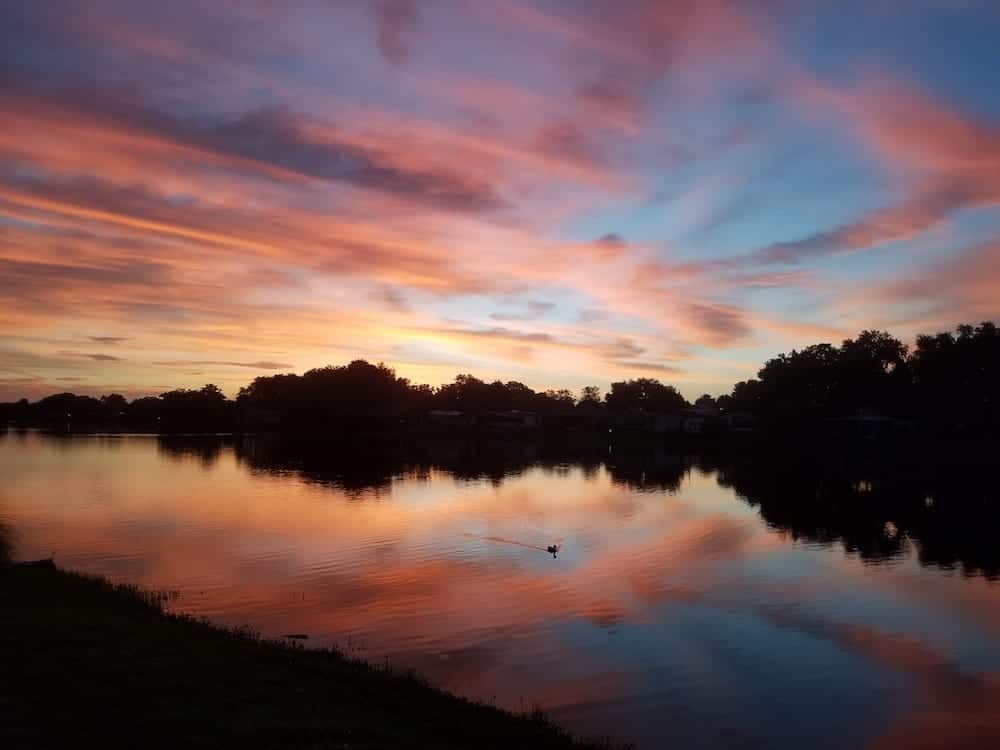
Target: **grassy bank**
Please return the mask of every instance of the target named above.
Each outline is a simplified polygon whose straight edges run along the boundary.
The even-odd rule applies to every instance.
[[[326,651],[302,649],[219,628],[188,618],[165,613],[156,598],[131,588],[45,566],[0,565],[0,748],[100,747],[197,748],[594,748],[574,739],[539,716],[518,716],[443,693],[410,676],[396,674]]]

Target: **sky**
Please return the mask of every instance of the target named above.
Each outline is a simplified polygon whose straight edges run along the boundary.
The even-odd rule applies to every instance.
[[[724,393],[777,353],[881,327],[904,339],[1000,317],[1000,5],[989,0],[276,0],[209,3],[192,0],[0,0],[0,401],[59,392],[146,394],[214,382],[231,396],[254,377],[364,359],[383,361],[413,381],[440,384],[463,372],[544,389],[654,376],[689,396]]]

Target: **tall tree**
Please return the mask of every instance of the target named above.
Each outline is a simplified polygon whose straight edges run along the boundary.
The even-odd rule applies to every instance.
[[[661,412],[667,413],[676,412],[687,406],[686,399],[672,386],[666,385],[655,379],[649,378],[639,378],[632,380],[612,383],[610,392],[605,397],[608,408],[617,411]]]
[[[599,387],[595,386],[583,386],[577,406],[582,411],[592,412],[600,410],[602,404],[601,399],[601,393]]]

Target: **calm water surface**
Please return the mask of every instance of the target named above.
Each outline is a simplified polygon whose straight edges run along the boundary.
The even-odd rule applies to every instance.
[[[381,453],[374,464],[314,448],[307,452],[245,440],[94,436],[66,438],[30,433],[0,433],[0,519],[13,527],[16,558],[54,556],[61,566],[180,593],[174,607],[226,624],[249,624],[266,634],[309,633],[311,645],[335,644],[372,660],[415,668],[443,687],[515,709],[542,706],[560,721],[582,732],[637,742],[640,747],[911,747],[921,738],[949,736],[972,747],[1000,722],[1000,597],[992,484],[979,477],[947,476],[927,485],[881,476],[821,476],[780,464],[761,466],[679,456],[661,448],[599,448],[573,459],[530,446],[447,446],[410,458]]]

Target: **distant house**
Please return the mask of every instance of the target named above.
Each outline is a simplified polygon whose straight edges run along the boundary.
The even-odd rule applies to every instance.
[[[518,410],[497,412],[490,412],[482,418],[481,423],[488,429],[496,431],[522,431],[538,429],[541,423],[538,415],[534,412]]]
[[[598,413],[590,413],[571,412],[567,413],[547,414],[539,416],[541,425],[545,430],[560,431],[578,431],[598,429],[603,426],[604,416]]]
[[[617,415],[614,419],[614,428],[630,431],[638,431],[662,435],[680,434],[699,435],[713,434],[718,431],[718,418],[714,411],[696,408],[688,408],[677,413],[659,412],[630,412]]]
[[[646,415],[646,429],[656,434],[667,434],[676,433],[682,430],[683,426],[683,419],[681,415],[665,413],[650,413]]]
[[[723,430],[730,433],[747,433],[755,431],[757,426],[757,419],[752,414],[740,412],[723,415],[720,419],[720,423]]]
[[[720,419],[717,409],[709,407],[692,407],[681,410],[682,432],[689,435],[705,435],[718,433],[720,426]]]
[[[276,410],[255,406],[249,406],[243,410],[243,425],[258,428],[275,428],[280,426],[282,422],[282,413]]]
[[[609,429],[616,431],[644,431],[650,429],[650,414],[638,411],[630,411],[619,413],[612,413],[608,415],[605,423]]]
[[[450,427],[467,427],[475,425],[475,416],[462,411],[454,410],[433,410],[427,413],[427,422],[432,425]]]
[[[706,427],[708,420],[704,415],[685,415],[683,418],[683,433],[691,435],[703,435],[708,431]]]

